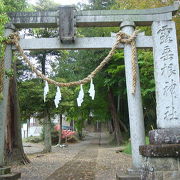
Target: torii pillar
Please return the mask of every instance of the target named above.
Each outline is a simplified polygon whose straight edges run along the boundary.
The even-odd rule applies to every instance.
[[[4,150],[5,134],[6,120],[7,112],[9,88],[9,77],[5,75],[3,79],[3,99],[4,100],[0,101],[0,179],[6,180],[7,179],[11,179],[16,180],[20,178],[21,177],[21,173],[11,173],[11,171],[10,167],[5,167],[4,158],[5,158],[4,155],[5,154]],[[4,70],[7,71],[11,69],[12,59],[13,56],[12,45],[7,45],[5,50],[4,63]],[[5,37],[7,37],[12,33],[14,32],[15,28],[13,25],[14,24],[7,24],[5,27]]]
[[[128,104],[129,113],[130,131],[131,140],[132,154],[132,168],[134,169],[138,169],[142,168],[143,157],[140,155],[139,150],[139,146],[144,145],[145,143],[145,133],[144,124],[143,111],[141,93],[140,82],[139,73],[138,62],[136,65],[136,81],[137,79],[136,85],[136,89],[134,94],[132,94],[132,86],[133,82],[132,69],[132,65],[131,61],[132,55],[132,48],[130,44],[125,44],[124,47],[124,59],[125,63],[126,83],[127,90]],[[125,22],[122,22],[120,28],[121,26],[122,31],[129,35],[133,34],[135,25],[134,22],[128,21],[123,21]]]
[[[3,99],[0,103],[0,166],[3,166],[4,164],[4,148],[5,130],[6,123],[7,107],[8,98],[9,86],[9,80],[8,76],[4,76],[3,83]],[[7,71],[11,69],[12,59],[13,54],[12,51],[12,45],[7,45],[6,47],[4,61],[4,69]],[[7,37],[12,33],[13,33],[15,29],[13,25],[11,24],[7,24],[5,28],[5,36]]]

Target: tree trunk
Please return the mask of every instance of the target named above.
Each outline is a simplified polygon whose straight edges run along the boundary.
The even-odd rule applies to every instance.
[[[46,153],[51,152],[52,141],[51,138],[51,124],[50,115],[48,113],[48,107],[46,107],[44,113],[44,147],[43,152]],[[45,65],[46,57],[46,53],[47,52],[43,53],[43,58],[42,56],[41,63],[42,72],[45,76]],[[44,83],[43,79],[42,82],[43,83]]]
[[[5,161],[8,163],[13,163],[11,162],[17,163],[21,163],[26,164],[30,162],[26,155],[25,154],[23,149],[21,131],[21,126],[20,111],[18,97],[17,89],[16,72],[16,64],[15,62],[13,66],[14,71],[14,75],[11,79],[10,77],[9,95],[8,102],[8,111],[6,123],[6,128],[5,147]]]
[[[51,152],[52,141],[51,138],[51,123],[50,116],[46,110],[44,120],[44,147],[43,152],[46,153]]]
[[[74,122],[74,120],[71,121],[72,130],[75,131]]]
[[[114,128],[115,138],[118,145],[122,144],[123,140],[122,135],[120,128],[120,126],[118,116],[116,109],[114,100],[113,95],[112,89],[109,89],[108,94],[108,98],[110,110],[111,113],[114,126]]]
[[[60,114],[59,125],[60,125],[59,134],[59,142],[58,143],[59,145],[62,144],[62,114]]]
[[[29,131],[30,123],[30,119],[28,119],[27,122],[27,139],[29,136]]]
[[[111,118],[108,122],[108,129],[110,134],[114,133],[113,132],[113,128],[114,130],[113,125],[112,119]]]
[[[120,116],[120,95],[118,95],[117,108],[117,114],[119,118]],[[127,134],[128,130],[126,126],[123,122],[124,121],[119,120],[120,124],[120,125],[124,130]]]
[[[78,120],[76,123],[78,123],[76,127],[77,127],[77,130],[80,141],[81,140],[83,139],[83,130],[82,132],[83,128],[83,123],[84,123],[81,115],[80,117],[79,115]]]

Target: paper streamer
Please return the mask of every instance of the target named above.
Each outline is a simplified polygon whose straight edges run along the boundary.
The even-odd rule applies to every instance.
[[[54,101],[56,108],[58,108],[58,106],[61,100],[61,92],[59,87],[57,87],[57,90],[56,95]]]
[[[93,82],[93,80],[91,78],[90,88],[88,92],[89,92],[89,94],[92,98],[92,100],[94,100],[95,94],[95,90]]]
[[[80,90],[77,100],[78,107],[80,107],[83,101],[84,95],[84,93],[83,88],[81,83],[80,88]]]
[[[44,102],[46,102],[46,97],[49,91],[49,88],[48,83],[49,82],[45,81],[44,94]]]

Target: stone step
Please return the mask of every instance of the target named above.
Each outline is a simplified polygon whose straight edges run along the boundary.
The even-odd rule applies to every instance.
[[[9,167],[1,167],[0,170],[0,175],[3,175],[11,173],[11,168]]]
[[[128,168],[127,171],[127,175],[134,176],[140,176],[142,174],[142,170],[134,168]]]
[[[21,173],[12,173],[10,174],[0,175],[0,180],[17,180],[21,178]]]
[[[180,156],[180,144],[162,144],[158,145],[144,145],[139,147],[140,154],[143,156],[148,157],[173,157],[175,158]]]
[[[141,180],[141,177],[136,175],[135,176],[127,175],[116,175],[116,180]]]

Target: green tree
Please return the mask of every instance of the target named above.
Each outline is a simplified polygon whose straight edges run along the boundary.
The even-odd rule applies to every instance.
[[[12,64],[13,74],[10,78],[9,92],[8,103],[8,112],[6,116],[7,126],[6,124],[5,131],[6,132],[5,137],[6,141],[5,142],[5,158],[6,162],[16,162],[25,163],[29,162],[29,161],[25,155],[23,149],[22,145],[21,132],[21,128],[20,119],[21,119],[20,115],[18,98],[17,93],[16,71],[16,60],[15,62],[16,57],[14,57],[14,60]],[[0,15],[1,19],[0,26],[0,33],[1,51],[2,49],[1,56],[1,63],[4,55],[3,51],[5,46],[2,42],[4,39],[3,35],[4,33],[4,27],[7,22],[8,24],[7,12],[14,11],[23,11],[26,6],[26,2],[23,0],[18,0],[18,4],[16,0],[10,0],[4,1],[6,0],[1,0],[0,3]],[[1,77],[1,83],[0,83],[2,86],[2,79]],[[1,66],[1,70],[3,70],[2,68]]]
[[[140,0],[142,1],[134,0],[116,0],[116,4],[114,4],[113,8],[116,9],[140,9],[155,8],[170,5],[168,4],[173,4],[174,1],[172,0],[163,1],[161,0]]]
[[[143,100],[144,114],[146,129],[147,131],[153,127],[156,127],[156,110],[155,89],[154,74],[153,55],[151,50],[139,50],[138,53],[138,62],[140,70],[141,88],[142,96]],[[115,9],[140,9],[155,8],[164,6],[171,5],[173,4],[173,0],[162,1],[148,0],[144,0],[140,1],[136,0],[116,0],[116,4],[114,4],[112,8]],[[137,27],[146,32],[146,34],[151,34],[151,30],[150,27]],[[177,29],[178,31],[179,23],[179,16],[178,14],[175,18]]]
[[[115,0],[89,0],[90,5],[89,8],[95,10],[105,10],[110,9],[115,2]]]
[[[41,114],[41,118],[45,119],[44,120],[43,124],[44,134],[44,152],[51,152],[51,148],[52,144],[51,139],[51,129],[52,125],[51,120],[51,110],[50,108],[54,106],[50,105],[46,102],[45,102],[43,107],[43,111],[41,108],[41,111],[35,111]],[[43,74],[46,75],[48,74],[46,70],[46,65],[48,57],[53,56],[55,57],[60,54],[59,52],[55,51],[38,51],[34,52],[31,52],[30,55],[31,56],[35,58],[40,64],[41,68]],[[57,32],[58,31],[50,28],[41,28],[39,29],[35,29],[32,31],[34,36],[37,38],[45,38],[52,37],[56,36]],[[50,10],[54,9],[56,5],[53,1],[49,0],[39,0],[33,8],[38,11],[46,10]],[[44,84],[44,81],[41,82]],[[42,107],[41,105],[40,107]]]
[[[61,110],[64,109],[62,105],[60,109],[59,108],[59,112],[54,110],[55,109],[54,104],[53,104],[48,101],[47,100],[44,104],[42,101],[42,97],[41,99],[41,103],[35,103],[38,104],[38,108],[36,110],[33,108],[26,109],[26,113],[30,116],[34,114],[35,113],[37,113],[39,117],[44,119],[42,123],[43,124],[44,134],[44,152],[50,152],[51,150],[51,129],[52,125],[51,120],[55,113],[59,114],[64,112]],[[30,52],[30,56],[37,60],[38,67],[40,67],[43,74],[52,77],[50,78],[55,78],[56,75],[55,72],[58,65],[58,61],[57,57],[65,56],[63,51],[45,50],[47,51],[34,51]],[[33,29],[31,33],[37,38],[45,38],[56,37],[57,35],[57,30],[52,28],[39,28],[37,29]],[[41,0],[37,2],[36,6],[34,6],[34,9],[39,11],[40,10],[50,10],[54,9],[56,5],[53,1],[49,0]],[[55,95],[55,91],[54,89],[53,94],[50,92],[48,96],[52,102]],[[47,71],[47,64],[48,64],[52,67],[54,72],[52,73]],[[44,81],[41,81],[43,84],[41,87],[43,90],[44,83]],[[65,80],[61,79],[56,78],[56,79],[64,81]],[[27,98],[28,94],[25,94],[25,98]],[[32,104],[36,102],[32,102],[31,106],[33,106],[34,105]],[[69,91],[66,90],[66,95]],[[32,81],[28,82],[31,83],[31,82]],[[36,94],[39,92],[35,93]]]
[[[91,102],[87,95],[85,93],[85,99],[82,105],[82,107],[78,108],[79,110],[73,110],[79,113],[70,113],[73,114],[77,114],[76,119],[76,123],[81,132],[83,126],[83,122],[89,118],[90,109],[94,111],[94,115],[93,119],[100,121],[107,121],[112,119],[111,117],[117,116],[117,112],[113,111],[116,107],[116,99],[114,103],[114,95],[111,95],[113,91],[109,91],[110,96],[108,96],[108,92],[105,83],[103,82],[105,77],[104,69],[103,67],[103,72],[98,75],[94,78],[94,81],[96,89],[96,96],[95,100]],[[108,53],[108,50],[89,50],[87,51],[83,50],[80,51],[69,51],[69,55],[63,63],[63,67],[66,67],[65,70],[61,69],[60,72],[61,75],[63,70],[65,76],[66,73],[65,71],[71,69],[69,75],[68,72],[66,77],[69,81],[82,79],[95,69]],[[117,28],[82,28],[78,30],[79,35],[88,37],[95,36],[110,36],[110,32],[117,32]],[[98,9],[109,9],[111,5],[112,5],[114,1],[91,1],[91,6],[84,6],[87,10]],[[114,122],[114,126],[115,136],[116,141],[117,141],[119,145],[122,141],[121,129],[119,127],[119,118],[113,118]],[[86,93],[88,91],[87,86],[84,86],[84,89],[86,89]],[[97,98],[100,101],[96,101]],[[109,87],[108,89],[110,89],[110,85]]]
[[[126,127],[129,127],[128,120],[128,112],[127,105],[126,90],[124,74],[123,54],[118,52],[117,52],[112,59],[112,63],[108,64],[102,71],[104,71],[100,73],[100,80],[105,82],[103,86],[107,86],[111,93],[111,102],[114,100],[114,103],[108,103],[111,105],[111,109],[116,109],[119,115],[119,117],[115,116],[117,120],[120,116],[121,121],[119,120],[120,127],[126,131]],[[141,82],[142,88],[142,93],[145,118],[145,122],[148,129],[155,125],[156,118],[155,107],[155,92],[153,70],[153,59],[152,52],[148,50],[138,50],[138,61],[140,69]],[[73,73],[73,79],[76,80],[81,79],[89,74],[102,60],[106,56],[107,52],[106,50],[97,50],[95,51],[90,50],[86,51],[80,51],[70,52],[71,59],[76,63],[70,66],[73,68],[72,75]],[[157,7],[166,6],[173,3],[172,1],[168,1],[164,3],[160,1],[146,1],[144,0],[140,2],[136,0],[126,1],[116,0],[116,3],[112,4],[113,1],[104,2],[106,1],[91,1],[90,6],[80,6],[87,10],[96,9],[110,9],[108,8],[117,9],[136,9],[153,8]],[[78,31],[81,36],[91,37],[92,36],[109,36],[111,32],[116,32],[119,30],[116,28],[83,28]],[[138,27],[143,30],[148,34],[150,34],[150,28],[146,28]],[[94,81],[99,83],[97,75]],[[88,101],[85,99],[84,105]],[[106,90],[106,99],[108,94]],[[113,108],[111,104],[115,104]]]

